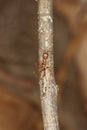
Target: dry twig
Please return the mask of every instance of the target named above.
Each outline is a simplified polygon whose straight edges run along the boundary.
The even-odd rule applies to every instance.
[[[57,107],[57,91],[58,87],[55,82],[54,76],[54,72],[53,67],[54,69],[53,54],[53,27],[52,10],[53,10],[52,7],[53,5],[52,0],[39,0],[38,3],[38,7],[39,7],[38,11],[39,21],[39,60],[40,68],[39,66],[40,76],[40,82],[39,80],[40,88],[41,99],[42,109],[44,125],[44,130],[59,130],[58,118]]]

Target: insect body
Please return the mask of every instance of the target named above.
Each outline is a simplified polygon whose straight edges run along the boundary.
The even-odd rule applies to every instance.
[[[40,77],[41,79],[45,76],[45,72],[48,67],[47,66],[46,61],[47,63],[48,53],[46,52],[44,53],[43,54],[43,60],[41,64],[41,69],[40,73],[41,73]]]

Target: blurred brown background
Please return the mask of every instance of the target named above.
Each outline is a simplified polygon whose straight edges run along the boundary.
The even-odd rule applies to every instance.
[[[0,0],[0,130],[43,130],[40,103],[39,95],[38,74],[38,32],[37,7],[38,9],[37,2],[34,0]],[[86,1],[74,0],[54,0],[54,8],[53,6],[54,12],[54,53],[55,69],[54,67],[56,81],[58,84],[60,89],[58,98],[59,110],[59,116],[60,126],[61,130],[87,130],[87,63],[86,59],[87,55],[87,29],[86,31],[87,25],[87,5]]]

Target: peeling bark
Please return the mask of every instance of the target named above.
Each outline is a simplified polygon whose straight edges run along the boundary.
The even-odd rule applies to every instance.
[[[39,66],[40,78],[39,82],[40,86],[40,92],[41,98],[42,110],[44,126],[44,130],[59,130],[58,116],[57,107],[57,93],[58,87],[55,82],[54,73],[54,69],[53,52],[53,20],[52,15],[53,5],[53,1],[51,0],[39,0],[38,3],[38,20],[39,26],[38,30],[39,34],[39,60],[40,68]]]

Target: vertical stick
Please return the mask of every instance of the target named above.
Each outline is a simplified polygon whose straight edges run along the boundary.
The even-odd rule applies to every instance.
[[[53,53],[53,22],[52,15],[53,5],[53,1],[51,0],[39,0],[38,3],[38,7],[39,7],[38,11],[39,23],[39,30],[38,28],[39,34],[39,62],[40,66],[39,68],[40,74],[40,78],[39,82],[40,86],[40,92],[41,98],[42,110],[44,126],[44,130],[59,130],[58,116],[57,109],[57,91],[58,87],[55,82],[54,74],[54,70]]]

